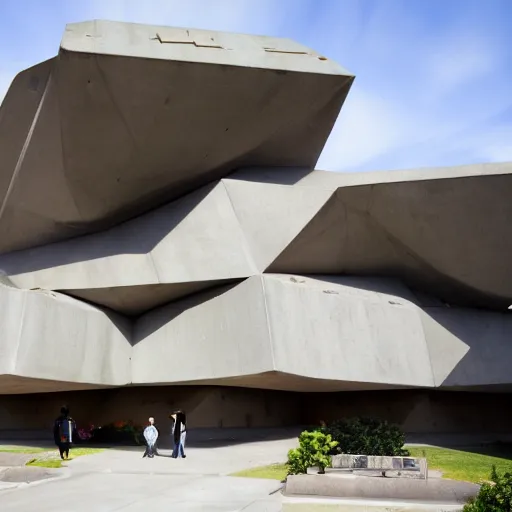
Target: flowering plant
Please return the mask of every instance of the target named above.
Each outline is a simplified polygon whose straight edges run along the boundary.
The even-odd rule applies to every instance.
[[[139,445],[143,444],[142,437],[142,428],[136,425],[131,421],[120,420],[98,427],[94,427],[91,431],[91,441],[95,443],[112,443],[135,444]]]
[[[77,429],[78,435],[81,441],[90,441],[93,436],[94,424],[93,426],[92,424],[87,427],[83,428],[79,428]]]

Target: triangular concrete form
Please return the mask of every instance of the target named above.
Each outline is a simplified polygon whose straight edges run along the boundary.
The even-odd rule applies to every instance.
[[[109,307],[118,306],[118,311],[130,314],[139,313],[171,300],[225,281],[245,278],[257,272],[241,229],[224,186],[220,183],[199,190],[177,201],[110,230],[42,247],[0,256],[0,269],[7,273],[14,284],[22,288],[39,288],[53,290],[64,290],[74,296],[88,300],[99,299],[97,303]],[[123,300],[119,295],[130,294]],[[156,287],[159,291],[150,292]]]
[[[128,316],[137,316],[157,307],[193,294],[238,281],[230,279],[205,280],[204,281],[140,285],[85,289],[61,290],[61,292],[90,303],[105,307]]]
[[[447,302],[467,306],[504,309],[512,302],[512,284],[508,254],[512,254],[512,237],[508,236],[507,219],[512,217],[512,202],[508,199],[512,191],[511,173],[442,180],[429,180],[344,187],[339,188],[336,193],[268,268],[269,273],[288,272],[322,274],[376,275],[400,277],[412,286],[441,298]],[[475,235],[481,243],[477,249],[474,244]],[[486,263],[494,260],[491,270]]]
[[[127,385],[130,381],[131,323],[120,316],[108,313],[61,294],[53,292],[20,290],[0,285],[0,323],[2,330],[0,349],[0,373],[15,378],[19,387],[21,378],[34,379],[48,381],[48,388],[59,389],[58,382],[74,383],[75,388],[95,386]],[[28,386],[25,392],[39,389]],[[10,388],[2,388],[2,392],[6,391]]]
[[[10,181],[16,188],[16,199],[7,197],[10,210],[0,217],[0,253],[33,247],[108,228],[226,176],[238,167],[252,165],[314,167],[353,81],[353,75],[310,49],[291,41],[237,34],[221,34],[225,46],[214,50],[193,44],[166,44],[156,34],[166,28],[97,20],[67,25],[57,58],[20,73],[6,94],[0,118],[1,158],[0,165],[0,205],[4,202]],[[287,51],[267,52],[265,44],[296,48],[291,54]],[[198,38],[211,37],[210,31],[193,31]]]
[[[329,189],[315,188],[309,189],[279,185],[255,183],[227,179],[223,181],[233,206],[237,218],[245,235],[257,267],[259,271],[265,271],[282,250],[293,240],[316,215],[332,194]]]

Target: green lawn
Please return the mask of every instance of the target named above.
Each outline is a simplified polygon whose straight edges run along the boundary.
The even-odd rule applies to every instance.
[[[48,448],[35,447],[25,446],[0,446],[0,452],[5,453],[14,453],[27,454],[38,453],[48,451]]]
[[[60,458],[58,459],[51,459],[43,460],[33,459],[26,464],[26,466],[31,466],[47,468],[59,468],[63,467],[63,462]]]
[[[33,466],[49,468],[59,468],[65,466],[66,462],[78,457],[87,455],[91,455],[102,452],[104,449],[92,448],[87,448],[82,447],[78,448],[73,448],[70,450],[69,459],[65,460],[61,460],[57,452],[49,458],[45,457],[37,458],[37,457],[29,461],[26,465],[29,466]],[[48,451],[44,452],[48,454]]]
[[[512,447],[505,445],[501,447],[495,446],[478,449],[479,453],[441,448],[417,446],[407,447],[412,457],[427,457],[429,469],[434,469],[442,471],[443,477],[452,479],[478,483],[489,479],[492,465],[496,466],[498,472],[503,473],[508,471],[512,473]],[[285,478],[287,473],[285,464],[276,464],[268,466],[253,468],[238,472],[231,475],[240,477],[273,479],[281,481]]]
[[[273,465],[254,468],[245,470],[232,474],[231,476],[245,477],[250,478],[254,478],[273,479],[281,481],[286,477],[287,473],[286,464],[274,464]]]
[[[491,472],[492,465],[496,466],[498,472],[512,472],[512,454],[508,446],[503,448],[493,447],[478,449],[482,453],[477,453],[466,451],[432,447],[407,447],[412,457],[426,457],[428,462],[429,469],[436,469],[442,471],[444,477],[452,479],[478,483],[485,480],[488,480]]]

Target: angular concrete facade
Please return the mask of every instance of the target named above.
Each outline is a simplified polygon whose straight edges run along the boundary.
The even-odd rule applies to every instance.
[[[299,422],[298,416],[285,408],[311,392],[323,397],[350,392],[404,393],[406,389],[507,393],[512,389],[512,316],[508,308],[512,303],[512,163],[381,173],[349,174],[314,171],[314,166],[352,83],[353,76],[328,59],[290,40],[95,21],[67,26],[58,56],[17,75],[0,109],[0,396],[8,429],[18,421],[10,394],[29,402],[31,394],[83,390],[80,400],[103,402],[106,393],[92,388],[122,388],[139,396],[132,386],[159,386],[170,394],[179,393],[198,426],[265,426]],[[234,406],[221,417],[216,412],[226,393],[232,393]]]

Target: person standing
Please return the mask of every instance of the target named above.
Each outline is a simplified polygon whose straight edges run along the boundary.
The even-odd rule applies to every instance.
[[[146,449],[143,455],[143,458],[147,456],[150,458],[154,457],[155,448],[158,437],[158,431],[154,425],[154,418],[150,416],[149,420],[149,424],[144,430],[143,435],[145,439],[146,443]]]
[[[175,414],[175,420],[173,433],[174,445],[172,456],[172,458],[186,458],[184,451],[185,444],[187,432],[186,415],[184,411],[178,410]]]
[[[169,418],[171,422],[171,449],[173,453],[174,451],[175,444],[174,439],[174,434],[176,423],[176,413],[172,412],[174,413],[169,414]]]
[[[53,430],[54,440],[59,450],[60,456],[62,460],[69,458],[69,451],[73,441],[73,437],[76,432],[76,425],[73,419],[69,415],[69,409],[66,405],[61,408],[59,417],[55,420]]]

